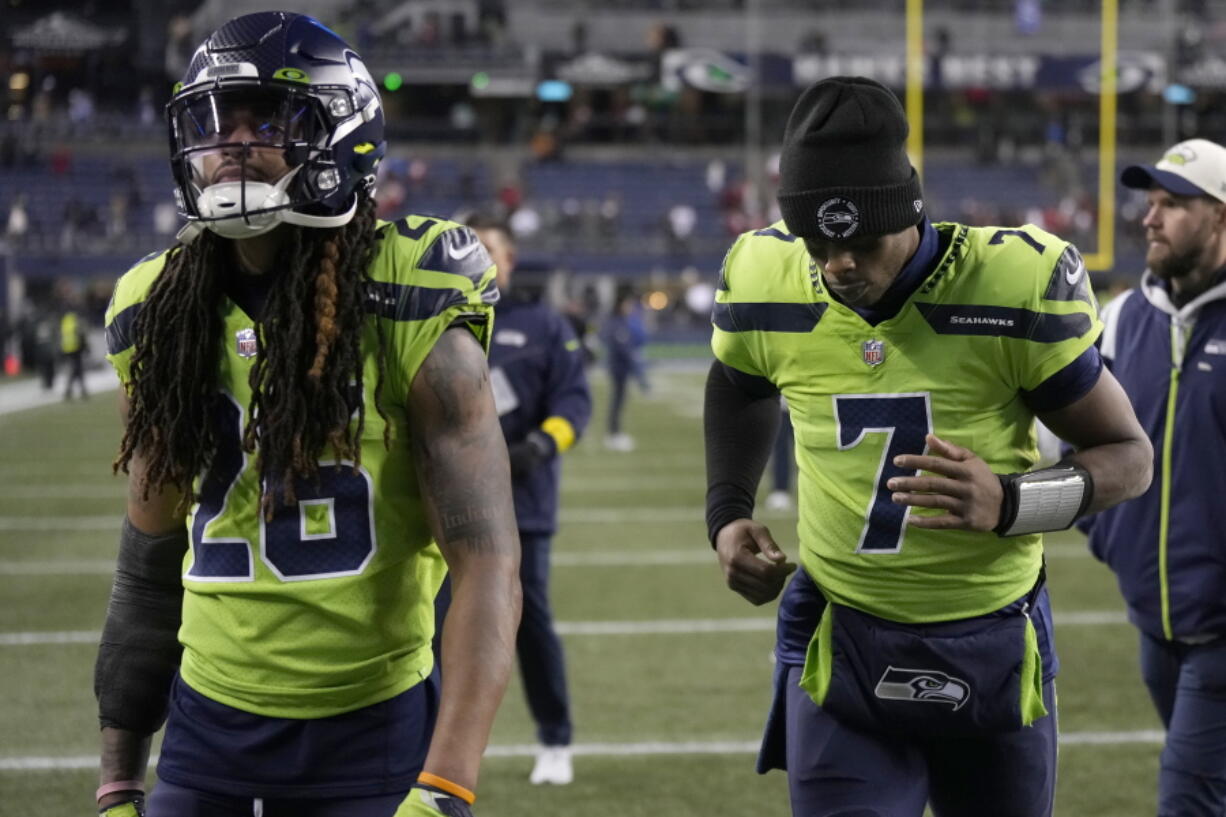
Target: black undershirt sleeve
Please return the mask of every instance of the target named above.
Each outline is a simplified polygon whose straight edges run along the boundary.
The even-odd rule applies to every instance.
[[[704,433],[707,477],[706,518],[709,539],[713,546],[717,534],[722,527],[735,519],[752,517],[757,487],[771,452],[779,428],[781,411],[777,389],[767,379],[750,375],[715,361],[709,371],[705,390],[704,413]]]

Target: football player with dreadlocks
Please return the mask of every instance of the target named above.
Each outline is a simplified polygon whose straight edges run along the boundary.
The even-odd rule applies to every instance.
[[[375,169],[386,148],[379,94],[358,54],[312,17],[263,11],[233,19],[201,44],[167,108],[177,200],[187,221],[174,247],[144,259],[120,279],[107,315],[108,356],[119,374],[126,428],[115,467],[129,473],[129,500],[94,678],[102,728],[99,808],[109,817],[290,814],[300,817],[457,817],[470,814],[480,761],[511,667],[520,608],[519,553],[507,459],[485,363],[497,290],[490,257],[469,229],[453,222],[413,215],[392,224],[376,221],[371,193]],[[445,663],[441,690],[432,664],[433,598],[447,569],[455,597],[443,632]],[[166,722],[156,786],[146,803],[143,790],[151,736]]]

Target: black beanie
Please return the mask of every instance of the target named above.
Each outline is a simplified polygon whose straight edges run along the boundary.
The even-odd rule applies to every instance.
[[[917,174],[909,161],[905,147],[909,129],[902,106],[892,91],[876,81],[862,77],[830,77],[813,84],[803,92],[791,112],[785,132],[780,164],[779,206],[789,232],[797,236],[840,240],[898,232],[919,222],[923,212],[922,188]]]

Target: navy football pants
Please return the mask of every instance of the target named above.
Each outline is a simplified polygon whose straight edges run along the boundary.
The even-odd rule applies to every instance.
[[[786,715],[786,747],[789,789],[794,817],[921,817],[929,800],[937,817],[1051,817],[1056,773],[1057,738],[1054,679],[1044,684],[1044,699],[1049,715],[1018,731],[980,738],[909,739],[852,729],[819,708],[799,685],[803,667],[788,667]]]
[[[1226,638],[1200,646],[1162,640],[1142,632],[1140,653],[1142,676],[1167,732],[1159,773],[1158,817],[1220,817],[1226,813]]]
[[[259,817],[391,817],[408,793],[331,799],[255,799],[213,794],[160,782],[153,789],[148,802],[147,817]]]
[[[522,616],[517,635],[517,654],[522,681],[529,707],[538,728],[538,738],[542,744],[550,746],[567,745],[571,742],[572,732],[562,644],[554,627],[548,592],[550,567],[551,536],[532,534],[520,531],[522,551],[520,572],[523,598]]]

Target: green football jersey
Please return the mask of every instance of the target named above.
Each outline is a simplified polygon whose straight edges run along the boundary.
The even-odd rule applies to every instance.
[[[798,478],[800,562],[830,599],[891,620],[917,623],[970,617],[993,611],[1023,596],[1035,582],[1042,559],[1042,535],[1001,538],[990,532],[924,530],[905,525],[909,514],[933,512],[894,504],[886,480],[907,474],[892,463],[897,454],[926,454],[925,434],[930,433],[976,452],[997,474],[1029,470],[1038,459],[1033,414],[1022,397],[1079,357],[1095,340],[1102,328],[1083,262],[1073,246],[1031,225],[1016,229],[936,224],[942,250],[932,271],[894,316],[874,326],[826,292],[817,264],[780,221],[768,229],[740,236],[727,255],[713,313],[713,351],[725,365],[772,381],[786,398],[794,428]]]
[[[222,394],[214,419],[218,447],[210,470],[195,481],[199,499],[186,520],[192,545],[185,559],[181,675],[188,684],[206,696],[239,709],[270,717],[319,718],[354,710],[397,695],[427,676],[432,668],[433,602],[446,568],[429,530],[411,456],[407,412],[409,386],[433,345],[453,322],[465,321],[488,349],[496,290],[492,261],[471,230],[447,220],[410,216],[394,224],[382,223],[363,329],[365,422],[359,467],[322,455],[319,486],[299,480],[295,505],[278,504],[270,521],[260,513],[256,459],[239,445],[251,397],[248,381],[260,328],[236,303],[224,297],[220,306],[224,327],[217,352]],[[120,279],[107,314],[108,357],[127,384],[133,355],[132,322],[165,261],[165,253],[146,258]],[[381,403],[390,427],[390,449],[384,443],[385,422],[376,409],[378,321],[388,350]]]

